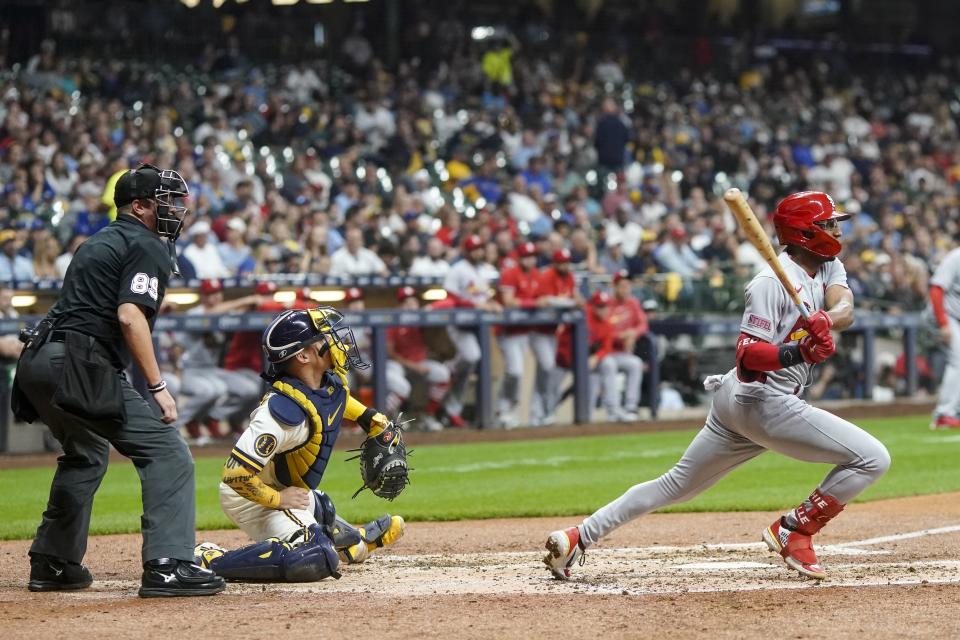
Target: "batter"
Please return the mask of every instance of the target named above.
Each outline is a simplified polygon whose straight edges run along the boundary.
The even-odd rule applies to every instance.
[[[695,497],[737,467],[769,449],[805,461],[836,465],[805,501],[765,529],[761,536],[771,550],[782,555],[787,565],[809,578],[822,579],[828,575],[817,559],[810,538],[844,509],[844,505],[878,479],[891,465],[885,445],[858,427],[802,400],[799,395],[810,380],[811,369],[836,351],[830,329],[844,330],[853,322],[853,297],[846,283],[846,271],[836,256],[841,251],[839,222],[849,216],[837,213],[831,197],[821,192],[800,192],[781,200],[772,218],[781,244],[787,249],[778,257],[811,315],[805,322],[768,265],[746,286],[746,303],[738,341],[736,367],[722,376],[709,376],[704,385],[716,392],[706,423],[676,465],[661,477],[633,487],[575,527],[554,532],[547,538],[545,563],[559,580],[569,578],[571,568],[584,551],[616,528],[648,512]]]

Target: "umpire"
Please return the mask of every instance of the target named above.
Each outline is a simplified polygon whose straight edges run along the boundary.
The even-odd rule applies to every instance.
[[[142,484],[142,597],[208,595],[224,590],[224,579],[193,564],[195,509],[194,465],[189,449],[172,424],[177,416],[176,404],[162,379],[152,346],[151,331],[173,267],[172,243],[177,239],[187,212],[183,203],[189,192],[186,183],[177,172],[144,165],[121,176],[114,187],[118,219],[80,246],[66,273],[59,299],[36,328],[21,335],[26,345],[18,365],[13,394],[14,413],[28,422],[40,417],[63,446],[43,518],[29,552],[31,569],[28,588],[33,592],[88,588],[93,578],[81,562],[85,554],[93,499],[107,469],[110,444],[134,462]],[[160,419],[122,373],[132,358],[148,382],[148,389],[163,413]]]

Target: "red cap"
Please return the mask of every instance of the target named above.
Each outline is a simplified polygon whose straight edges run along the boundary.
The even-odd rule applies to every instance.
[[[277,291],[277,287],[275,283],[271,281],[261,281],[256,284],[255,289],[255,293],[258,295],[271,295]]]
[[[589,301],[592,306],[601,307],[609,305],[611,301],[611,297],[610,294],[602,290],[597,290],[592,295]]]
[[[615,285],[622,280],[629,279],[629,274],[627,270],[620,269],[616,272],[613,277],[613,284]]]
[[[360,288],[356,287],[349,287],[345,292],[344,301],[348,303],[358,300],[363,300],[364,296],[363,292]]]
[[[476,234],[472,234],[467,237],[464,242],[464,251],[471,251],[476,249],[483,248],[484,244],[483,240],[480,236]]]
[[[311,295],[312,291],[309,287],[304,287],[297,290],[296,294],[298,299],[304,301],[312,301]]]
[[[553,263],[567,263],[571,262],[571,254],[569,250],[565,248],[555,250],[552,256]]]
[[[201,294],[210,294],[222,291],[223,287],[219,279],[205,279],[201,281],[199,290]]]
[[[403,286],[398,289],[397,294],[397,298],[398,302],[402,302],[411,297],[417,297],[417,292],[415,288],[410,286]]]
[[[683,226],[673,226],[670,230],[670,235],[675,239],[683,239],[687,236],[687,232]]]
[[[518,245],[517,250],[518,256],[522,258],[526,257],[530,257],[536,255],[537,251],[535,244],[531,242],[527,241],[522,243]]]

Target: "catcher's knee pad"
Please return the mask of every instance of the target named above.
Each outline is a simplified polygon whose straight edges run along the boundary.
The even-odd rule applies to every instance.
[[[331,498],[324,491],[314,490],[314,519],[323,527],[333,527],[335,522],[336,510]]]
[[[301,544],[289,550],[284,557],[284,579],[288,582],[308,582],[319,581],[328,577],[341,578],[338,569],[340,560],[331,540],[319,525],[311,525],[308,530],[307,539]]]

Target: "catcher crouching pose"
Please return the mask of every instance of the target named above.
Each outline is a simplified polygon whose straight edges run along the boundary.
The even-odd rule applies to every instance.
[[[393,500],[407,484],[406,452],[400,431],[382,414],[363,405],[351,396],[345,378],[349,367],[366,367],[355,348],[352,329],[342,323],[342,316],[332,308],[285,311],[272,321],[263,334],[262,345],[268,364],[263,377],[273,386],[251,417],[250,425],[237,442],[223,467],[220,488],[221,505],[228,517],[257,543],[230,552],[211,543],[201,543],[195,550],[198,562],[230,580],[305,582],[338,576],[339,563],[362,563],[374,549],[394,543],[405,533],[402,517],[386,515],[356,529],[337,516],[331,499],[318,489],[344,418],[356,421],[368,435],[360,453],[363,484],[378,496]]]

